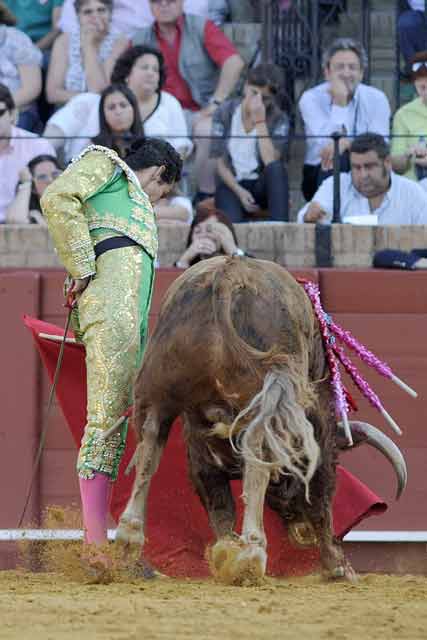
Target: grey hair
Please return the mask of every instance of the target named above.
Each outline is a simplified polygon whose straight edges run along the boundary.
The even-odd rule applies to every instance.
[[[328,68],[331,58],[339,51],[352,51],[359,59],[362,69],[366,70],[368,63],[368,57],[366,51],[361,44],[361,43],[351,38],[346,38],[344,37],[335,39],[323,53],[322,58],[322,68]]]

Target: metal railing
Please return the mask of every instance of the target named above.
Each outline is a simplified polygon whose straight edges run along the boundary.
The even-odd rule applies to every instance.
[[[370,59],[370,13],[371,9],[369,0],[358,0],[358,11],[346,14],[347,4],[346,0],[326,0],[322,2],[310,0],[262,0],[262,20],[261,55],[263,62],[274,62],[286,71],[285,104],[294,124],[297,101],[304,90],[318,83],[322,77],[321,60],[321,52],[331,39],[340,35],[350,35],[360,40]],[[369,65],[365,75],[369,81],[370,70]]]

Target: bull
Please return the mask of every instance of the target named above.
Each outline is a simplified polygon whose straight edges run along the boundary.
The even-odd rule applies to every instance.
[[[173,422],[179,415],[182,419],[191,481],[206,511],[217,542],[211,549],[211,567],[218,576],[231,583],[260,579],[265,573],[267,557],[263,518],[265,499],[296,532],[302,524],[318,544],[323,571],[328,577],[354,580],[356,575],[333,534],[331,506],[334,494],[338,451],[350,447],[335,414],[327,361],[318,322],[306,292],[285,269],[274,263],[247,258],[216,257],[199,263],[183,273],[170,287],[163,302],[156,328],[150,340],[135,384],[134,399],[134,423],[139,441],[135,457],[136,475],[131,497],[119,523],[115,539],[126,546],[143,545],[147,497],[151,479],[157,468]],[[406,484],[406,469],[403,457],[392,441],[371,425],[353,421],[350,425],[354,447],[365,441],[381,451],[393,463],[398,479],[398,496]],[[244,512],[241,536],[235,534],[235,508],[229,480],[242,477]]]

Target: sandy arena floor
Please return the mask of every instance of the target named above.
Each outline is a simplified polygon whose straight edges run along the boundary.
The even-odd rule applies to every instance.
[[[168,579],[98,585],[79,584],[54,574],[35,574],[12,571],[0,572],[0,639],[15,640],[51,640],[80,639],[121,640],[194,639],[213,640],[249,638],[253,640],[268,638],[284,640],[339,640],[352,639],[410,640],[427,638],[427,578],[406,576],[400,577],[369,575],[362,577],[358,585],[324,583],[318,576],[288,580],[267,579],[261,587],[225,587],[210,581],[199,582]]]

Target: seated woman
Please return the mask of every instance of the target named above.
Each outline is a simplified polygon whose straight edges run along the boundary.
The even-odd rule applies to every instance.
[[[140,45],[131,47],[118,58],[111,75],[112,83],[125,83],[135,95],[146,136],[164,138],[185,158],[191,153],[192,143],[189,138],[184,113],[178,101],[171,95],[161,90],[166,75],[163,56],[157,49]],[[94,93],[87,93],[77,96],[50,118],[43,135],[50,137],[56,149],[63,147],[66,162],[76,155],[100,132],[99,108],[100,96]]]
[[[16,196],[7,209],[6,216],[6,223],[11,224],[24,224],[31,223],[47,225],[41,212],[40,199],[46,188],[55,179],[59,176],[62,171],[60,166],[56,157],[51,155],[39,155],[32,159],[25,168],[21,170],[19,175],[20,181],[17,188]]]
[[[202,260],[219,255],[244,256],[245,252],[238,247],[238,243],[235,231],[232,224],[226,214],[217,209],[210,209],[200,206],[190,228],[186,249],[179,259],[175,262],[175,266],[179,268],[185,269]]]
[[[89,91],[99,94],[110,82],[110,75],[115,62],[119,56],[129,45],[128,39],[113,30],[111,24],[112,0],[75,0],[75,6],[80,26],[70,34],[62,33],[55,41],[50,60],[46,85],[46,95],[49,102],[55,105],[61,105],[67,102],[74,96],[80,93]]]
[[[394,171],[408,178],[419,181],[422,187],[426,188],[427,166],[427,51],[417,53],[413,58],[411,66],[412,77],[418,97],[401,107],[395,114],[393,119],[391,152],[392,166]]]
[[[113,84],[106,88],[101,95],[99,107],[99,113],[100,133],[92,139],[93,143],[114,149],[120,157],[125,158],[130,145],[135,138],[144,134],[138,103],[133,92],[126,84]],[[161,199],[154,207],[156,214],[157,222],[192,222],[192,209],[191,200],[181,195],[175,188],[169,197]]]
[[[42,84],[41,66],[42,62],[42,53],[32,42],[30,38],[22,31],[13,27],[16,22],[14,17],[1,2],[0,7],[0,83],[8,87],[13,97],[16,107],[19,111],[17,126],[28,131],[35,131],[40,124],[36,101],[41,92]]]

